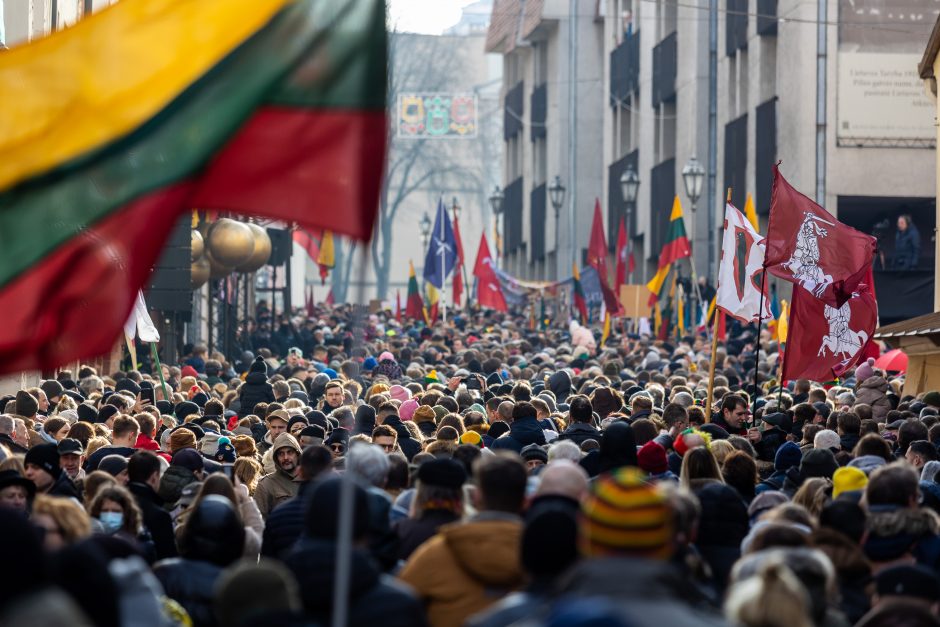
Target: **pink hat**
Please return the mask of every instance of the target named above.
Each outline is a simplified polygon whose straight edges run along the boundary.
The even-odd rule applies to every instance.
[[[400,385],[392,385],[389,391],[392,400],[398,400],[403,402],[411,398],[411,394],[410,390]]]
[[[857,383],[861,383],[874,375],[874,365],[875,361],[874,358],[869,357],[867,361],[857,366],[855,373]]]
[[[408,399],[403,402],[399,408],[399,416],[402,421],[410,421],[419,405],[418,401],[414,399]]]
[[[380,354],[379,358],[379,362],[381,362],[385,360],[390,360],[394,361],[394,357],[389,351],[385,351]]]

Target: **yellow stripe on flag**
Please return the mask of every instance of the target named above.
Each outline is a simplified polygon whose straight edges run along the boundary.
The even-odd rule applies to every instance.
[[[781,300],[781,312],[777,324],[777,331],[778,341],[782,343],[787,342],[788,328],[789,306],[786,300]]]
[[[753,227],[755,231],[759,231],[759,223],[755,208],[754,202],[751,194],[748,192],[746,199],[744,212],[746,217]]]
[[[683,219],[683,213],[680,200],[678,195],[674,196],[674,201],[670,217],[670,222],[678,220]]]
[[[654,295],[658,296],[661,291],[667,277],[671,268],[671,264],[658,269],[656,275],[647,283],[647,287]]]
[[[319,252],[316,264],[330,268],[333,268],[335,264],[334,239],[331,231],[325,231],[321,239],[320,244]]]
[[[611,317],[609,312],[605,312],[604,321],[603,331],[602,332],[601,345],[605,344],[610,335],[611,329]]]
[[[146,123],[263,26],[291,0],[124,0],[81,21],[72,27],[0,54],[0,93],[6,94],[0,103],[0,189],[46,171],[117,140]]]

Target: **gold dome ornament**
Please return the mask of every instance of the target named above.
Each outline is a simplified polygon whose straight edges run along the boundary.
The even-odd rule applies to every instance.
[[[191,261],[194,262],[202,258],[205,251],[205,242],[203,236],[199,231],[194,229],[191,233]]]
[[[236,267],[236,272],[247,273],[251,273],[257,271],[267,263],[270,257],[272,250],[272,244],[266,230],[257,224],[251,223],[246,224],[252,232],[254,239],[254,250],[250,258],[245,262]]]
[[[247,262],[254,252],[255,240],[252,230],[244,223],[227,218],[221,218],[212,224],[209,228],[206,240],[207,251],[217,263],[228,268],[229,270]]]
[[[221,279],[229,275],[233,270],[233,268],[229,266],[221,264],[218,260],[216,260],[211,252],[208,249],[205,253],[204,258],[208,263],[210,268],[209,278],[213,280]]]
[[[199,288],[207,282],[210,276],[210,264],[207,258],[204,255],[203,257],[191,263],[191,289],[195,290]]]

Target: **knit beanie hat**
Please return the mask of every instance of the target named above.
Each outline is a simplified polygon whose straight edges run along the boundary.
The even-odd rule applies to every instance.
[[[62,383],[54,379],[50,379],[42,382],[39,387],[43,390],[47,397],[50,401],[56,397],[60,396],[65,392]]]
[[[934,391],[930,391],[924,395],[922,400],[925,404],[933,407],[940,408],[940,392]]]
[[[236,455],[240,457],[254,457],[257,453],[256,443],[250,435],[237,435],[232,439],[232,443],[236,451]]]
[[[38,410],[38,402],[30,393],[24,390],[21,390],[16,393],[15,400],[15,411],[17,415],[25,417],[31,417],[35,416]]]
[[[408,389],[400,385],[393,385],[389,390],[390,395],[392,400],[397,400],[403,402],[411,398],[411,391]]]
[[[362,368],[364,371],[371,372],[376,366],[379,362],[375,358],[370,356],[365,359],[362,364]]]
[[[169,451],[171,455],[183,449],[190,448],[195,448],[196,444],[196,439],[195,435],[191,430],[183,428],[177,428],[175,431],[171,432],[168,441]]]
[[[204,469],[205,465],[204,458],[194,449],[188,448],[176,452],[172,457],[171,465],[186,468],[194,472]]]
[[[216,452],[214,456],[215,460],[222,463],[234,463],[236,459],[236,450],[229,437],[223,436],[218,439],[216,447]]]
[[[647,483],[645,473],[634,467],[621,467],[608,474],[602,475],[596,482],[591,492],[582,503],[579,525],[579,550],[583,557],[592,557],[618,555],[665,559],[669,557],[671,550],[673,516],[663,494],[653,486]]]
[[[523,461],[540,461],[544,464],[547,464],[548,460],[548,455],[546,450],[540,445],[534,443],[523,447],[520,453]]]
[[[827,429],[818,432],[814,438],[814,448],[819,449],[841,449],[841,440],[837,432]]]
[[[86,403],[79,403],[77,409],[79,421],[82,421],[94,424],[98,421],[98,411],[92,406]]]
[[[638,465],[644,471],[654,475],[664,473],[668,469],[666,452],[663,446],[656,442],[651,440],[642,446],[637,453]]]
[[[268,368],[266,363],[263,357],[259,355],[251,365],[249,368],[249,373],[261,373],[267,376],[267,372]]]
[[[828,449],[810,449],[805,454],[800,465],[800,475],[803,480],[815,477],[831,478],[839,466],[832,452]]]
[[[52,476],[56,480],[60,477],[61,471],[59,464],[59,456],[56,444],[49,443],[45,443],[34,446],[27,451],[23,464],[27,466],[31,464],[38,466]]]
[[[435,422],[438,422],[446,416],[449,412],[446,408],[440,405],[438,405],[432,408],[435,415]]]
[[[457,442],[459,435],[457,431],[454,427],[450,426],[442,426],[437,432],[436,437],[438,441],[444,441]]]
[[[412,418],[413,422],[417,423],[428,422],[435,422],[436,418],[436,415],[434,411],[430,406],[423,405],[416,408],[413,413]]]
[[[477,432],[468,430],[464,434],[460,436],[459,440],[460,444],[468,444],[476,446],[482,448],[483,444],[482,436]],[[546,464],[547,462],[547,454],[546,456]]]
[[[411,421],[414,415],[419,406],[417,400],[410,398],[404,401],[399,408],[399,416],[402,421]]]
[[[785,471],[793,467],[799,466],[802,460],[802,452],[799,446],[793,442],[786,442],[777,449],[774,459],[774,471]]]
[[[863,382],[874,375],[874,369],[875,359],[870,357],[863,363],[856,367],[855,374],[856,380],[859,384]]]
[[[207,432],[201,440],[199,444],[199,449],[202,454],[210,458],[214,458],[218,449],[218,443],[221,437],[219,434],[212,432]]]
[[[704,446],[708,448],[711,440],[711,436],[705,432],[695,429],[690,428],[683,431],[675,440],[673,447],[676,453],[683,457],[687,451],[698,446],[698,439],[690,436],[698,436],[704,440]]]
[[[195,403],[191,401],[183,401],[176,405],[174,409],[174,416],[182,423],[190,414],[199,414],[199,406]]]
[[[840,494],[847,492],[859,491],[864,490],[868,483],[868,477],[863,471],[857,468],[849,466],[845,466],[836,470],[832,477],[833,486],[832,489],[832,499],[838,498]]]

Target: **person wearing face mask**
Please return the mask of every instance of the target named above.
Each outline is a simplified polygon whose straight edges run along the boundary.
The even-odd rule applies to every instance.
[[[88,508],[94,530],[102,534],[120,537],[138,546],[142,551],[150,564],[154,561],[156,556],[152,539],[142,521],[142,514],[132,494],[124,487],[117,485],[110,485],[100,488]]]

